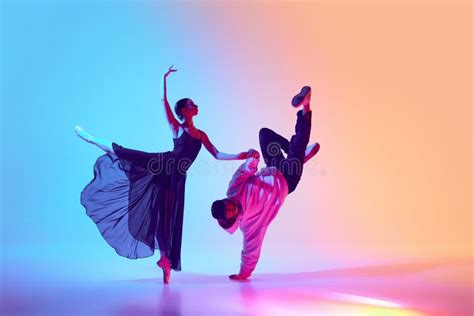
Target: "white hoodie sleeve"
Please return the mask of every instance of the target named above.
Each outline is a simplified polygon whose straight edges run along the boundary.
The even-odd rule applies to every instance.
[[[262,226],[252,230],[247,230],[250,232],[243,232],[243,249],[241,255],[241,260],[240,275],[246,276],[250,276],[254,270],[259,260],[263,242],[267,228],[268,227]]]

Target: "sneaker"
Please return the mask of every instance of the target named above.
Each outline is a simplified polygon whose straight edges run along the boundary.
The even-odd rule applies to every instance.
[[[292,102],[292,106],[296,108],[297,107],[299,107],[306,96],[311,90],[312,89],[308,86],[304,86],[298,94],[293,97]]]

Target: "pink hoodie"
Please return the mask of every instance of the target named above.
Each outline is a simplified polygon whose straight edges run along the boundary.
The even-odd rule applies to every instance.
[[[288,188],[287,183],[282,173],[276,167],[269,167],[263,168],[257,173],[256,173],[259,160],[255,158],[248,158],[237,170],[234,174],[228,189],[227,196],[239,200],[242,206],[242,211],[234,225],[226,230],[230,233],[234,233],[239,225],[243,235],[243,249],[241,255],[241,262],[240,275],[250,276],[257,264],[259,258],[264,237],[268,227],[277,214],[285,199],[288,194]]]

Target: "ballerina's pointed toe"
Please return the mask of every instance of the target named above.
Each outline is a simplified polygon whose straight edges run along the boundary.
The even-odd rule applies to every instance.
[[[157,261],[157,266],[162,269],[163,273],[163,281],[165,284],[169,284],[170,280],[171,267],[170,264],[169,260],[159,259],[161,260]]]

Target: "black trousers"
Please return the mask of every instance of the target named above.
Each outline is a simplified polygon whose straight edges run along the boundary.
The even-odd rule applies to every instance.
[[[295,128],[295,132],[290,141],[272,130],[268,128],[262,128],[259,133],[259,140],[262,154],[265,162],[268,167],[275,167],[283,173],[288,185],[289,193],[293,192],[296,188],[302,176],[305,153],[306,148],[308,144],[311,130],[311,121],[312,111],[303,115],[303,110],[297,112],[297,120]],[[282,149],[287,155],[287,157],[283,156]]]

